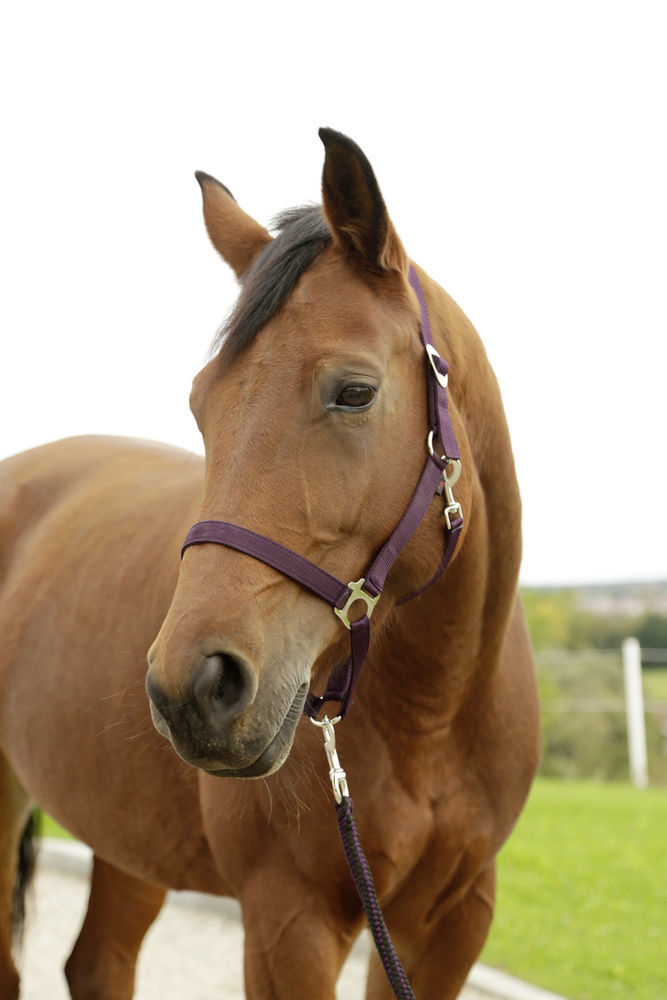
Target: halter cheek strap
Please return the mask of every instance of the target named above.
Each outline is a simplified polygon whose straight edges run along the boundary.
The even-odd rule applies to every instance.
[[[199,522],[191,528],[185,540],[181,554],[192,545],[215,543],[243,552],[269,565],[298,582],[331,605],[335,613],[350,632],[350,657],[331,673],[323,696],[308,694],[304,710],[313,719],[326,701],[337,701],[340,705],[339,715],[343,717],[349,708],[356,683],[370,646],[370,619],[391,567],[424,518],[435,495],[445,495],[445,540],[443,554],[436,575],[423,587],[398,601],[401,605],[426,590],[441,576],[452,559],[463,522],[461,507],[454,499],[452,489],[460,473],[460,456],[448,408],[448,366],[433,347],[427,307],[420,282],[414,269],[410,266],[409,281],[419,300],[421,319],[421,336],[428,362],[427,372],[429,413],[428,456],[416,489],[402,518],[371,564],[365,576],[357,581],[345,584],[304,557],[270,539],[235,524],[211,520]],[[352,605],[361,600],[366,604],[366,612],[355,621],[350,621],[349,612]],[[433,446],[439,439],[444,453],[438,457]]]

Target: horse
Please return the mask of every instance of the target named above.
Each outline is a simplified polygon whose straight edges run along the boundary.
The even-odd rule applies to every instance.
[[[494,908],[496,857],[521,812],[539,761],[539,724],[532,652],[517,587],[521,550],[520,497],[500,391],[477,332],[456,304],[407,254],[390,219],[373,168],[356,142],[325,128],[322,204],[284,212],[269,231],[243,211],[224,184],[199,172],[207,235],[241,282],[239,298],[192,389],[191,408],[204,440],[204,459],[170,446],[117,438],[80,437],[35,448],[1,463],[0,499],[0,1000],[19,996],[19,975],[12,953],[12,913],[20,899],[35,803],[93,849],[88,911],[64,971],[73,1000],[131,998],[140,944],[171,887],[238,898],[245,931],[244,978],[249,1000],[332,1000],[339,971],[363,925],[363,913],[337,834],[320,731],[302,714],[309,698],[324,700],[328,676],[346,659],[351,627],[370,615],[370,597],[355,590],[345,624],[319,595],[279,568],[227,543],[181,545],[193,522],[235,524],[343,581],[359,577],[401,521],[429,452],[438,459],[439,442],[427,438],[430,369],[448,389],[448,417],[459,448],[457,485],[443,454],[441,488],[430,495],[422,519],[393,562],[373,613],[373,634],[338,734],[338,747],[354,796],[357,823],[389,931],[417,998],[448,1000],[457,996],[487,936]],[[367,1000],[384,1000],[392,994],[378,957],[368,965]],[[457,543],[445,572],[438,573],[445,539],[455,530]],[[428,315],[434,347],[425,354],[419,333]]]

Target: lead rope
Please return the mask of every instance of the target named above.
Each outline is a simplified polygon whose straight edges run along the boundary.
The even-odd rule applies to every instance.
[[[336,802],[337,822],[346,859],[366,916],[367,921],[386,975],[395,997],[399,1000],[417,1000],[413,992],[389,934],[382,914],[369,864],[361,845],[354,817],[353,802],[349,794],[346,773],[340,763],[336,749],[335,724],[340,721],[340,715],[332,720],[325,716],[320,722],[311,717],[311,723],[322,729],[326,756],[329,764],[329,774]]]

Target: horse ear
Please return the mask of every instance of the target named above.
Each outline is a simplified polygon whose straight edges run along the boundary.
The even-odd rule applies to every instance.
[[[390,219],[371,165],[362,150],[347,136],[328,128],[320,128],[319,135],[325,147],[325,159],[322,182],[324,212],[338,246],[351,257],[364,264],[383,271],[400,271],[407,274],[409,265],[407,256]]]
[[[214,178],[198,170],[195,175],[202,191],[204,220],[210,240],[215,248],[223,258],[233,269],[240,280],[257,255],[272,239],[269,233],[257,222],[241,209],[228,189]]]

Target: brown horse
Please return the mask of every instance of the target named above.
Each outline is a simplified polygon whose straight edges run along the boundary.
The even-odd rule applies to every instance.
[[[337,976],[364,919],[338,838],[320,733],[300,714],[307,689],[320,690],[331,668],[345,658],[349,634],[325,602],[281,572],[230,547],[202,543],[178,554],[189,526],[200,518],[225,519],[276,540],[344,581],[358,578],[402,518],[426,456],[426,373],[417,298],[408,281],[409,261],[389,218],[370,164],[353,141],[324,129],[323,206],[284,214],[273,239],[216,180],[199,174],[209,238],[243,283],[240,297],[212,359],[195,380],[190,404],[205,441],[206,460],[157,444],[84,437],[36,449],[3,462],[0,486],[0,999],[18,997],[18,976],[10,951],[10,910],[23,830],[35,802],[93,848],[95,858],[87,916],[65,971],[73,1000],[130,998],[140,944],[171,886],[237,897],[244,913],[246,991],[249,998],[333,998]],[[389,928],[418,999],[455,998],[487,935],[494,904],[494,859],[522,809],[538,760],[537,707],[531,652],[516,587],[520,557],[520,500],[498,387],[477,334],[451,298],[419,269],[436,348],[450,364],[449,405],[463,470],[455,491],[465,517],[453,561],[438,581],[405,605],[400,600],[432,579],[444,548],[443,499],[434,496],[424,520],[390,571],[373,619],[374,634],[350,713],[337,729],[339,751],[354,795],[358,825]],[[371,959],[367,998],[391,995],[377,958]],[[148,682],[156,731],[145,692],[145,657],[150,646]]]

